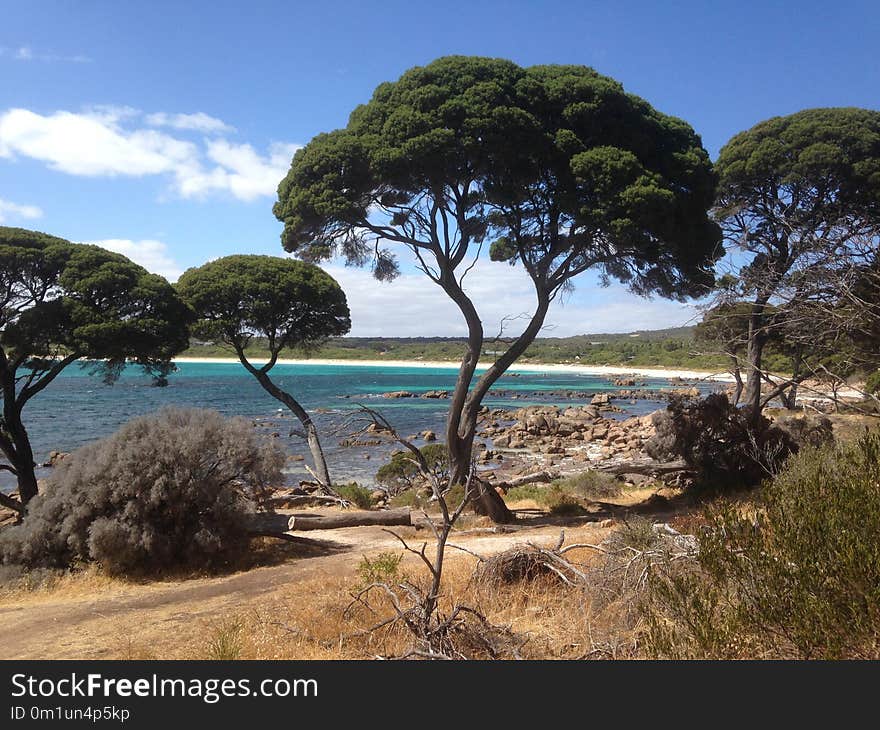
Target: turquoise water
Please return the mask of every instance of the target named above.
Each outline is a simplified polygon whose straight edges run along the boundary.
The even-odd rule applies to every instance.
[[[165,388],[157,388],[136,368],[128,368],[116,384],[109,387],[77,366],[70,367],[27,406],[24,415],[38,462],[44,461],[51,450],[71,451],[93,440],[108,435],[130,418],[154,411],[166,405],[212,408],[226,415],[241,415],[254,419],[267,432],[278,433],[286,448],[293,454],[308,454],[303,441],[288,433],[297,425],[239,364],[211,363],[181,363]],[[402,390],[418,393],[430,390],[452,390],[456,374],[455,369],[435,368],[317,365],[277,365],[272,372],[273,379],[315,414],[334,479],[371,479],[386,453],[394,447],[375,448],[343,447],[339,445],[359,424],[352,424],[359,402],[381,410],[403,436],[430,429],[442,434],[448,400],[383,398],[381,393]],[[517,377],[503,376],[484,403],[490,406],[521,406],[534,403],[568,403],[551,391],[570,390],[597,392],[617,389],[607,378],[566,373],[521,372]],[[646,413],[661,407],[660,401],[638,401],[635,405],[622,404],[630,414]],[[290,482],[307,475],[295,461],[290,464]],[[668,379],[643,379],[652,390],[669,386]],[[9,477],[0,471],[0,485],[10,487]]]

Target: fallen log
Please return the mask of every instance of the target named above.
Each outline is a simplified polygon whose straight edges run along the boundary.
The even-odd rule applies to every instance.
[[[659,463],[661,462],[627,462],[601,467],[597,470],[611,474],[639,474],[651,476],[659,476],[678,472],[693,471],[693,468],[681,461]]]
[[[361,526],[411,526],[413,522],[410,508],[401,508],[390,510],[362,511],[344,511],[337,514],[304,514],[290,515],[274,513],[259,513],[248,516],[248,531],[252,534],[283,533],[291,531],[300,531],[347,528]]]
[[[362,511],[347,511],[332,515],[304,514],[291,516],[289,520],[289,529],[295,531],[334,529],[362,526],[408,526],[413,525],[411,511],[408,507],[390,510]]]
[[[544,471],[526,475],[491,484],[492,487],[499,488],[505,491],[515,487],[521,486],[533,483],[548,483],[553,481],[558,478],[558,474],[548,471]]]

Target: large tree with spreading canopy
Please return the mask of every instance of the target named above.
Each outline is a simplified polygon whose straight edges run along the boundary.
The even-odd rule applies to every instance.
[[[769,119],[733,137],[721,151],[716,165],[720,179],[716,214],[739,267],[735,278],[724,294],[732,299],[749,301],[747,344],[748,375],[744,400],[758,419],[762,402],[763,353],[766,344],[773,335],[773,318],[786,328],[785,339],[799,338],[806,348],[820,339],[835,342],[846,330],[863,327],[857,321],[871,320],[877,305],[860,299],[858,291],[865,274],[876,265],[880,225],[880,112],[855,108],[820,108]],[[845,311],[853,313],[844,324],[841,314]]]
[[[125,257],[96,246],[77,244],[43,233],[18,228],[0,227],[0,403],[0,449],[7,460],[0,467],[16,476],[21,503],[0,494],[4,504],[20,511],[37,492],[34,455],[22,416],[25,406],[51,383],[65,368],[80,359],[87,359],[92,372],[101,374],[108,383],[116,380],[126,363],[136,363],[163,385],[173,366],[171,358],[188,346],[189,310],[166,280],[143,269]]]
[[[478,414],[487,391],[538,335],[552,301],[580,274],[594,268],[603,278],[624,281],[634,292],[678,298],[706,292],[712,283],[711,266],[720,235],[706,213],[714,198],[715,180],[710,161],[696,132],[684,121],[661,113],[608,77],[582,66],[538,66],[523,68],[507,60],[475,57],[447,57],[406,72],[397,82],[380,84],[369,102],[354,109],[346,128],[318,136],[296,153],[287,177],[280,183],[274,213],[284,223],[283,248],[310,262],[341,255],[354,264],[371,264],[376,277],[389,280],[398,272],[392,244],[409,248],[419,269],[452,299],[468,325],[467,345],[450,405],[446,431],[452,483],[464,483],[470,468]],[[483,323],[465,287],[465,277],[486,244],[493,260],[523,266],[533,285],[537,304],[525,327],[479,378],[474,378],[484,341]],[[498,522],[512,517],[495,492],[480,485],[477,502]]]

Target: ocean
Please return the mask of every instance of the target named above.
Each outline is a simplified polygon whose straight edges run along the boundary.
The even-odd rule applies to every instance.
[[[252,419],[267,433],[276,433],[289,452],[310,458],[304,441],[289,432],[299,424],[238,363],[182,363],[170,377],[168,387],[154,387],[138,368],[128,367],[116,383],[108,386],[79,366],[71,366],[27,405],[23,415],[38,463],[46,460],[51,450],[68,452],[115,431],[125,421],[168,405],[214,409],[227,416],[240,415]],[[395,445],[379,447],[349,447],[340,445],[364,421],[356,422],[359,402],[381,411],[404,437],[429,429],[442,436],[449,400],[414,398],[388,399],[382,393],[405,390],[417,394],[432,390],[452,390],[457,370],[444,368],[309,364],[279,364],[272,370],[272,378],[311,411],[320,430],[332,477],[337,482],[357,480],[368,484]],[[518,407],[540,403],[571,404],[558,391],[585,391],[591,393],[619,390],[606,376],[521,371],[503,376],[484,402],[491,407]],[[615,401],[627,411],[622,416],[645,414],[665,405],[659,400]],[[309,476],[299,461],[291,461],[287,471],[290,484]],[[668,378],[637,378],[653,391],[670,386]],[[0,471],[0,488],[9,490],[14,483],[8,474]],[[45,477],[48,470],[40,469],[37,477]],[[712,385],[699,386],[708,392]],[[577,405],[590,402],[577,399]]]

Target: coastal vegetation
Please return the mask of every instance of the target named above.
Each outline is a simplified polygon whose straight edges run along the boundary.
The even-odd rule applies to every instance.
[[[419,269],[455,303],[467,325],[468,337],[447,419],[446,442],[452,483],[464,484],[470,471],[479,411],[487,391],[525,351],[541,329],[551,302],[580,274],[592,269],[627,284],[634,292],[680,298],[707,293],[712,283],[712,263],[719,253],[720,231],[706,215],[714,200],[715,180],[710,161],[696,133],[686,122],[657,112],[646,101],[625,92],[619,83],[583,66],[538,66],[522,68],[506,60],[452,56],[409,70],[397,81],[380,85],[369,102],[353,111],[346,128],[318,136],[295,154],[290,171],[279,187],[275,216],[284,223],[283,248],[310,262],[342,255],[350,264],[369,265],[378,279],[392,279],[398,270],[393,253],[379,242],[397,243],[411,251]],[[538,304],[521,333],[502,348],[484,374],[474,377],[485,343],[483,323],[464,286],[466,275],[485,243],[493,261],[524,267],[532,282]],[[498,523],[514,518],[497,494],[477,480],[474,501]]]
[[[273,209],[287,256],[231,255],[186,271],[175,286],[115,253],[25,229],[0,227],[0,468],[17,479],[18,497],[0,492],[0,565],[14,602],[45,574],[64,584],[82,576],[145,580],[143,609],[150,612],[150,581],[161,576],[204,577],[208,603],[226,588],[210,575],[262,565],[229,580],[253,605],[247,615],[226,615],[224,607],[202,653],[215,657],[564,658],[880,658],[880,439],[876,424],[880,403],[880,113],[861,109],[814,109],[764,121],[732,138],[713,165],[696,131],[585,66],[520,66],[501,59],[453,56],[411,69],[352,112],[346,127],[317,137],[295,153]],[[141,367],[159,386],[168,382],[179,354],[207,357],[233,354],[260,386],[299,420],[317,481],[285,485],[286,454],[280,427],[205,410],[168,409],[129,421],[114,435],[52,459],[51,473],[40,485],[24,415],[26,405],[78,360],[112,384],[128,364]],[[272,373],[281,358],[298,356],[380,360],[450,360],[459,363],[454,389],[429,391],[420,405],[449,400],[444,435],[421,429],[406,438],[379,408],[353,407],[339,446],[383,446],[387,460],[366,483],[333,480],[313,416]],[[408,253],[423,276],[455,302],[468,331],[463,338],[348,338],[352,318],[343,289],[317,264],[338,256],[392,283],[400,264],[391,245]],[[676,382],[647,396],[669,402],[649,416],[624,412],[645,394],[634,377],[577,401],[498,409],[483,400],[514,364],[547,362],[730,371],[732,386]],[[696,326],[656,332],[538,338],[551,305],[588,270],[641,295],[704,301],[704,316]],[[533,284],[536,304],[519,333],[489,339],[467,288],[468,272],[486,254],[497,265],[522,266]],[[403,408],[413,391],[384,392]],[[204,628],[179,624],[181,639]]]
[[[19,502],[0,492],[1,503],[20,512],[39,492],[35,471],[35,461],[23,414],[26,405],[49,385],[66,367],[86,358],[93,373],[112,383],[127,363],[135,363],[162,385],[173,368],[172,357],[188,346],[190,313],[168,282],[120,255],[92,245],[74,244],[52,235],[16,228],[0,227],[0,384],[3,410],[0,419],[0,448],[7,461],[0,468],[14,474],[18,484]]]
[[[332,483],[317,428],[308,412],[291,393],[279,387],[270,375],[283,349],[308,351],[330,336],[344,335],[350,328],[350,316],[345,294],[333,278],[316,266],[303,262],[267,256],[237,255],[220,258],[184,272],[175,288],[198,317],[192,328],[194,335],[221,341],[233,350],[241,363],[267,393],[288,408],[301,423],[314,461],[314,474],[327,492],[333,493]],[[260,337],[267,348],[268,358],[264,364],[254,365],[248,357],[247,349],[253,337]]]

